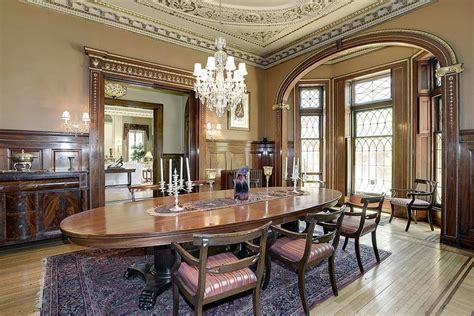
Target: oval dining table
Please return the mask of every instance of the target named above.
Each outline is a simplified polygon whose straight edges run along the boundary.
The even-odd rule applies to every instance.
[[[304,188],[305,194],[278,198],[272,198],[250,203],[244,203],[220,208],[154,216],[149,214],[147,210],[164,205],[174,205],[174,196],[168,196],[120,204],[114,204],[89,210],[69,216],[60,223],[61,232],[73,242],[80,245],[98,248],[129,248],[154,247],[154,261],[152,265],[145,262],[132,265],[125,273],[126,278],[137,276],[143,277],[146,285],[139,297],[139,307],[143,310],[149,310],[153,308],[157,296],[169,287],[171,278],[171,268],[175,260],[175,256],[170,244],[174,242],[191,242],[195,233],[221,233],[248,230],[262,225],[271,221],[273,225],[290,222],[303,217],[307,212],[316,212],[328,207],[335,205],[342,195],[339,191],[320,188]],[[180,205],[199,201],[210,201],[221,198],[233,198],[234,190],[224,190],[220,191],[203,192],[179,195]],[[290,189],[285,187],[272,187],[269,191],[285,191]],[[251,193],[264,193],[266,188],[252,188]]]

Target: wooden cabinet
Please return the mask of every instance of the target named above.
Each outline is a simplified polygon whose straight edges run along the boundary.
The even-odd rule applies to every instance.
[[[59,227],[61,220],[70,215],[86,210],[88,205],[87,192],[87,171],[67,172],[17,172],[0,172],[0,246],[4,246],[62,236]]]

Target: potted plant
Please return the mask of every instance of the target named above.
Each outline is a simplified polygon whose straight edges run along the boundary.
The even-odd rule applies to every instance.
[[[139,144],[132,146],[131,149],[133,150],[131,156],[132,161],[136,161],[138,162],[142,161],[145,156],[145,150],[143,144],[139,143]]]

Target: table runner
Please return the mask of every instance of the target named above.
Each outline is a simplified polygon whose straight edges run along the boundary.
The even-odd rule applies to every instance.
[[[179,205],[185,208],[181,211],[172,211],[171,208],[175,205],[162,205],[145,210],[149,215],[156,216],[174,216],[185,213],[187,214],[193,212],[206,211],[229,207],[239,205],[246,205],[264,201],[304,195],[308,195],[310,193],[298,189],[296,193],[292,190],[282,191],[284,190],[269,191],[268,196],[267,197],[266,192],[250,193],[249,200],[243,201],[237,200],[231,197],[211,199],[186,203]]]

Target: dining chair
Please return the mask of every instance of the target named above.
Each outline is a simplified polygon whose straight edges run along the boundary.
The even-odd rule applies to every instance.
[[[299,233],[287,230],[277,226],[271,226],[271,231],[284,236],[275,240],[276,235],[270,245],[266,260],[265,279],[263,286],[264,289],[269,285],[271,274],[271,259],[277,260],[285,265],[298,274],[298,278],[299,292],[305,314],[309,316],[309,311],[305,287],[305,270],[328,258],[328,265],[330,281],[334,295],[337,296],[338,294],[334,268],[334,258],[339,240],[339,233],[343,218],[345,205],[340,210],[333,212],[308,213],[305,219],[310,226],[305,233]],[[313,236],[316,225],[320,225],[331,230],[331,231],[319,236]]]
[[[355,238],[355,252],[359,268],[362,273],[364,273],[364,266],[363,268],[360,252],[360,237],[365,235],[371,233],[373,248],[377,262],[380,262],[376,239],[376,231],[380,221],[382,208],[385,196],[385,194],[374,196],[366,196],[361,198],[361,204],[349,202],[344,203],[350,209],[345,214],[340,231],[341,236],[346,237],[343,246],[343,250],[345,250],[347,246],[349,238]],[[361,211],[356,212],[355,209],[360,209]]]
[[[254,229],[239,232],[216,234],[193,234],[193,245],[200,247],[199,259],[192,255],[177,243],[172,243],[177,255],[176,265],[172,268],[174,272],[172,277],[173,289],[173,314],[178,316],[179,302],[179,291],[193,305],[196,315],[202,315],[202,306],[245,291],[253,290],[253,309],[254,315],[260,315],[260,289],[263,276],[268,229],[271,222]],[[225,252],[208,257],[210,247],[239,244],[245,245],[250,252],[251,256],[239,259],[231,252]],[[249,268],[256,265],[256,271],[254,272]],[[254,240],[259,240],[258,244],[253,243]]]
[[[391,223],[394,213],[394,207],[398,206],[406,209],[407,215],[407,224],[405,230],[407,233],[413,216],[416,224],[417,223],[416,216],[413,212],[422,211],[427,211],[429,225],[432,231],[434,231],[432,213],[435,201],[435,197],[437,182],[429,180],[419,179],[415,179],[413,189],[391,189],[392,195],[390,202],[391,204],[391,214],[389,222]],[[398,196],[405,193],[405,196]],[[424,190],[422,190],[424,185]]]

